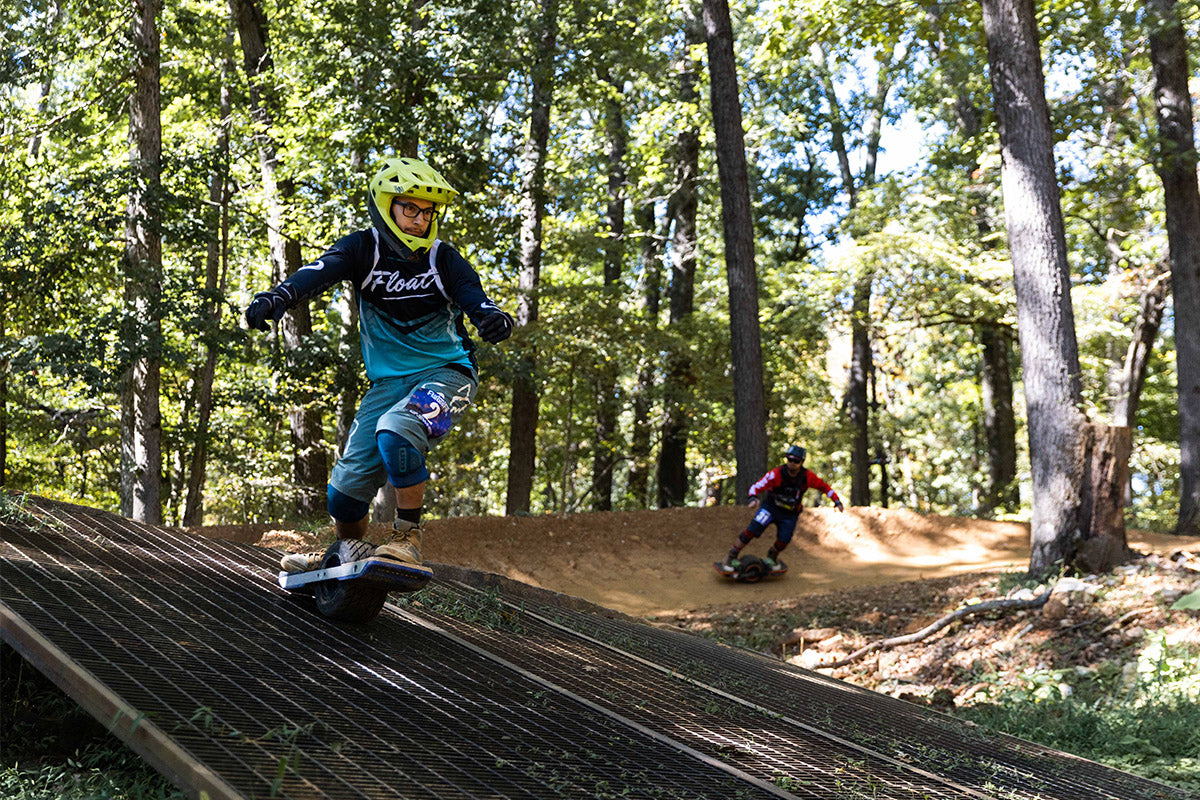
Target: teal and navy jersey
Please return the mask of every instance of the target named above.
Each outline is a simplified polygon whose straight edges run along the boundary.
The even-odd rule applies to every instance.
[[[368,378],[373,382],[390,377],[410,375],[441,366],[457,365],[475,372],[474,343],[469,337],[463,319],[464,314],[477,324],[483,313],[497,308],[484,292],[477,273],[455,248],[438,240],[414,261],[404,260],[382,242],[374,228],[354,232],[338,241],[317,260],[300,268],[283,282],[297,292],[300,301],[316,296],[343,280],[351,283],[358,306],[361,347]]]

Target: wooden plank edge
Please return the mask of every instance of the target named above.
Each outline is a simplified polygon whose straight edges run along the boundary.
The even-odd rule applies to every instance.
[[[55,645],[39,633],[0,600],[0,638],[14,648],[36,668],[141,757],[183,791],[196,800],[245,800],[244,796],[191,756],[155,724],[123,700]]]

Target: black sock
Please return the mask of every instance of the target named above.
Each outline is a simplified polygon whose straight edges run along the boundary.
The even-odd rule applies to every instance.
[[[419,524],[421,519],[423,506],[413,509],[406,509],[396,508],[397,519]]]

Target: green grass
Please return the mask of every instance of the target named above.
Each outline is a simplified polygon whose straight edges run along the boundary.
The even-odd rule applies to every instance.
[[[1125,667],[1110,662],[1093,671],[1058,670],[1027,674],[1022,684],[1004,689],[989,702],[956,710],[955,715],[985,727],[1099,762],[1200,795],[1200,647],[1186,644],[1170,646],[1160,638],[1150,642],[1137,661]]]
[[[10,764],[7,752],[0,770],[0,796],[10,800],[152,800],[170,800],[186,797],[168,781],[118,741],[114,739],[110,742],[97,741],[86,745],[59,761],[17,765]]]
[[[5,643],[0,648],[0,797],[11,800],[172,800],[185,796],[95,720]]]

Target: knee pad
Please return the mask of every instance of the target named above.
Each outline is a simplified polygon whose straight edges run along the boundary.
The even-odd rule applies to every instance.
[[[327,485],[327,510],[330,516],[339,522],[348,523],[355,523],[363,519],[368,513],[370,506],[368,502],[362,501],[345,494],[338,490],[333,485]]]
[[[379,430],[376,435],[377,443],[390,483],[398,489],[416,485],[427,480],[429,476],[424,457],[413,444],[395,432],[388,430]]]

